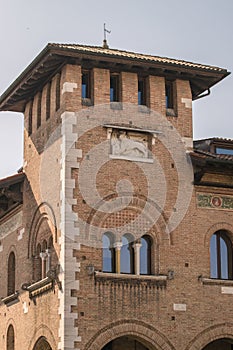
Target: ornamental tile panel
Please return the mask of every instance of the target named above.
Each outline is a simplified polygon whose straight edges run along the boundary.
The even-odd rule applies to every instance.
[[[197,196],[197,207],[202,208],[212,209],[225,210],[233,210],[233,196],[220,195],[204,193],[198,193]]]

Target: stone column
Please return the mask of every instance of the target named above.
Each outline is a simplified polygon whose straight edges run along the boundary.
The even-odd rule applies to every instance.
[[[50,270],[51,264],[51,258],[50,249],[46,249],[47,258],[46,261],[46,273]]]
[[[115,250],[115,259],[116,273],[118,273],[119,275],[120,271],[120,256],[122,244],[121,242],[115,242],[113,246]]]
[[[41,260],[42,258],[42,272],[41,276],[42,274],[42,279],[46,277],[46,262],[47,254],[45,252],[41,252],[40,255]]]
[[[140,275],[140,249],[142,244],[140,242],[136,242],[133,244],[134,252],[134,259],[135,273],[136,275]]]

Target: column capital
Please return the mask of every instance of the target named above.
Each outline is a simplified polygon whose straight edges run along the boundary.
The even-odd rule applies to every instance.
[[[113,248],[117,249],[115,250],[120,250],[122,246],[122,242],[116,242],[113,244]]]
[[[134,244],[133,242],[133,248],[139,249],[142,245],[143,244],[139,242],[135,242]]]

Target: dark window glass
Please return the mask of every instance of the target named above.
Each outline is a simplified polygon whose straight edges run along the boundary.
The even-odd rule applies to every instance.
[[[50,117],[50,113],[51,99],[51,83],[50,81],[47,85],[46,100],[46,119],[47,121]]]
[[[33,109],[33,99],[30,103],[29,112],[28,128],[28,134],[31,135],[32,133],[32,125]]]
[[[56,83],[56,112],[60,107],[60,93],[61,77],[61,73],[59,73],[57,74]]]
[[[33,350],[52,350],[51,346],[49,344],[43,336],[39,338],[33,348]]]
[[[42,92],[39,92],[38,97],[37,112],[37,127],[38,129],[41,125],[41,108],[42,96]]]
[[[102,266],[103,272],[114,272],[115,270],[115,251],[112,245],[113,241],[113,237],[112,237],[111,233],[107,233],[103,235],[102,240],[102,246],[103,250],[102,254],[103,254]]]
[[[7,294],[10,295],[15,293],[15,256],[14,252],[11,252],[8,259],[8,281],[7,290]]]
[[[224,231],[218,231],[211,237],[210,244],[210,256],[211,278],[226,279],[232,279],[232,247],[231,242],[226,232]]]
[[[140,274],[144,274],[148,275],[151,274],[151,240],[149,236],[146,235],[141,238],[141,245],[142,243],[140,250]]]
[[[225,148],[216,147],[216,153],[218,154],[233,155],[233,149],[229,149]]]
[[[11,324],[8,328],[7,333],[7,350],[14,350],[15,348],[15,342],[14,329],[12,325]]]
[[[102,350],[112,350],[112,342],[109,343],[102,348]]]
[[[133,244],[131,237],[132,236],[126,235],[125,234],[122,238],[122,243],[120,261],[121,273],[127,273],[129,274],[134,273],[134,257],[132,244]]]
[[[217,248],[216,235],[214,235],[211,237],[210,244],[210,257],[211,273],[211,277],[214,278],[218,278],[217,260]]]
[[[90,95],[90,72],[88,71],[83,71],[82,74],[82,98],[88,98],[92,97]]]
[[[146,105],[146,86],[145,79],[139,79],[138,82],[138,105]]]
[[[34,258],[34,272],[33,270],[34,276],[34,280],[37,281],[41,280],[42,278],[42,260],[40,256],[40,254],[42,251],[41,245],[40,242],[37,246],[36,252],[36,256]]]
[[[110,102],[119,102],[119,76],[117,75],[114,75],[110,76]]]
[[[166,108],[172,109],[174,108],[173,97],[173,85],[172,81],[166,81],[165,86],[165,90],[166,104]]]

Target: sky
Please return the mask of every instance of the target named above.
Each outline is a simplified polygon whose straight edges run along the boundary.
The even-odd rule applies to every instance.
[[[84,0],[42,0],[38,1],[26,0],[0,0],[0,45],[1,49],[0,58],[0,96],[8,87],[48,43],[72,43],[102,46],[104,22],[111,32],[107,37],[110,48],[122,49],[136,52],[186,60],[221,67],[233,73],[233,0],[144,0]],[[233,99],[233,75],[230,75],[211,89],[211,95],[193,103],[193,119],[194,139],[216,137],[233,138],[233,109],[231,103]],[[23,114],[8,112],[0,112],[0,179],[16,173],[23,164]]]

